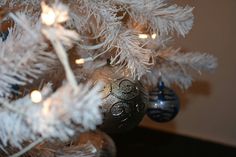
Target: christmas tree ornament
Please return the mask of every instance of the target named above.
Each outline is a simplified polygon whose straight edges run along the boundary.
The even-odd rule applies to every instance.
[[[213,71],[217,65],[217,59],[213,56],[203,53],[182,53],[180,49],[169,47],[169,39],[178,36],[186,36],[191,30],[194,17],[192,13],[193,7],[176,5],[163,0],[158,1],[154,0],[111,1],[99,0],[66,0],[58,1],[28,0],[24,1],[16,0],[0,0],[0,32],[4,33],[0,36],[0,94],[1,104],[0,115],[1,119],[0,132],[0,156],[23,157],[85,157],[114,156],[115,149],[114,144],[104,133],[92,132],[87,136],[82,134],[79,141],[78,137],[81,133],[98,127],[107,132],[111,133],[127,131],[137,126],[146,113],[154,120],[161,122],[168,121],[175,117],[179,108],[178,98],[172,90],[160,84],[156,92],[150,94],[150,103],[146,111],[148,103],[144,87],[158,82],[159,74],[162,73],[162,79],[169,84],[176,82],[184,88],[190,87],[192,78],[191,74],[193,70],[199,73]],[[104,82],[104,88],[101,87],[100,81]],[[74,76],[76,70],[78,75]],[[144,86],[139,82],[143,82]]]
[[[134,81],[128,77],[124,77],[120,72],[118,77],[112,68],[106,67],[101,70],[96,71],[93,77],[97,79],[97,81],[101,81],[105,82],[105,85],[102,91],[101,91],[103,95],[102,112],[104,116],[103,123],[100,127],[103,131],[111,133],[117,133],[129,130],[137,126],[142,119],[145,114],[146,110],[146,101],[147,97],[144,89],[140,82]]]
[[[46,141],[41,145],[39,145],[34,148],[25,154],[24,157],[115,157],[116,155],[116,147],[114,142],[110,136],[103,132],[98,130],[94,130],[96,131],[89,131],[77,134],[70,140],[66,142],[58,141]],[[7,151],[13,153],[18,151],[18,149],[16,148],[8,148]],[[0,156],[7,156],[6,153],[2,152],[0,148]]]
[[[149,118],[157,122],[167,122],[171,120],[176,116],[179,111],[180,104],[179,99],[175,92],[171,89],[165,86],[163,82],[161,81],[159,84],[157,89],[149,93],[149,102],[147,110],[147,114]]]
[[[76,145],[81,146],[88,144],[92,145],[94,148],[94,153],[96,150],[95,156],[98,157],[115,157],[116,155],[116,147],[114,142],[110,136],[103,132],[98,130],[94,131],[92,131],[83,133],[79,135],[79,137],[75,143]]]

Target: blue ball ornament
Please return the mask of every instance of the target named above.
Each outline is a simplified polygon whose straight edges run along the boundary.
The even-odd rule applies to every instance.
[[[147,110],[147,115],[148,117],[156,122],[167,122],[171,120],[176,116],[179,111],[180,106],[180,102],[178,97],[175,92],[171,89],[165,86],[163,82],[160,82],[157,88],[149,93],[149,102]]]

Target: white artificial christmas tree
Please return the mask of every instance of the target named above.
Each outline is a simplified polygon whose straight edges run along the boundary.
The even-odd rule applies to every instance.
[[[0,0],[0,15],[1,33],[8,32],[7,39],[0,41],[0,120],[0,149],[10,156],[9,146],[20,151],[11,157],[19,156],[30,151],[34,152],[33,148],[39,144],[48,149],[49,145],[41,143],[49,142],[56,146],[45,152],[46,148],[41,150],[44,157],[57,154],[61,147],[59,143],[68,142],[80,133],[89,130],[95,130],[97,125],[102,124],[102,115],[100,108],[102,101],[101,90],[104,84],[103,82],[95,84],[89,79],[96,69],[101,69],[108,64],[116,69],[114,73],[123,73],[134,80],[138,80],[146,87],[154,87],[160,79],[167,85],[174,83],[185,89],[192,85],[192,72],[212,71],[217,65],[216,58],[206,53],[192,52],[185,53],[171,47],[170,42],[176,35],[186,37],[193,25],[193,8],[188,6],[183,7],[172,4],[167,0],[66,0],[62,1],[20,0]],[[86,156],[96,156],[96,152],[88,146],[84,147],[69,147],[67,151],[59,153],[58,157]],[[44,86],[34,93],[25,92],[27,88],[31,92],[37,87],[42,86],[42,79]],[[20,90],[12,89],[13,85],[19,86]],[[7,29],[2,26],[8,22]]]

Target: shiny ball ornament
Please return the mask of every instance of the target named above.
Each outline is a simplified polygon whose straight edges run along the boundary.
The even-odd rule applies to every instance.
[[[145,94],[144,89],[140,82],[131,80],[130,78],[124,76],[120,73],[116,73],[110,69],[105,68],[100,70],[98,75],[94,75],[97,80],[105,82],[105,85],[102,91],[103,96],[102,107],[101,107],[103,115],[103,124],[99,128],[104,131],[110,133],[118,133],[130,130],[138,125],[143,118],[146,112],[146,103],[147,97]]]
[[[62,142],[58,140],[54,141],[45,141],[41,146],[40,144],[40,148],[38,147],[31,149],[28,153],[23,156],[26,157],[77,157],[116,157],[116,152],[117,152],[115,144],[113,140],[110,136],[103,132],[99,130],[95,130],[93,131],[89,131],[81,133],[79,133],[74,136],[70,140],[66,142]],[[11,150],[10,148],[8,152],[10,151],[12,155],[13,154],[20,151],[16,149]],[[0,156],[7,156],[10,154],[6,155],[0,148]]]
[[[93,151],[93,155],[94,153],[95,155],[95,157],[115,157],[116,155],[116,147],[114,142],[110,136],[103,132],[98,130],[95,131],[85,132],[81,134],[80,135],[77,141],[76,140],[77,145],[81,146],[84,145],[89,144],[93,146],[94,146],[95,150]],[[95,153],[94,152],[95,151]]]
[[[179,99],[175,92],[171,89],[165,86],[163,82],[160,82],[158,88],[155,90],[149,93],[149,102],[147,110],[147,115],[148,117],[156,122],[167,122],[171,120],[176,116],[179,111],[180,104]]]

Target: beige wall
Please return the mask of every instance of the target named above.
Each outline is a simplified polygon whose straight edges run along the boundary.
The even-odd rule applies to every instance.
[[[194,15],[195,13],[195,24],[191,33],[185,39],[181,39],[177,41],[176,45],[184,48],[185,50],[194,51],[208,52],[218,57],[219,63],[218,69],[212,74],[205,74],[188,90],[184,92],[178,92],[181,96],[182,107],[180,112],[176,119],[171,122],[163,124],[153,122],[146,118],[141,125],[153,128],[200,138],[236,146],[236,0],[179,0],[179,2],[195,6]]]

